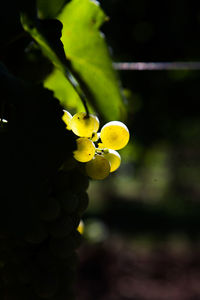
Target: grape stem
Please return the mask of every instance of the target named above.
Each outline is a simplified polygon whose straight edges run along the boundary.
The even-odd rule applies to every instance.
[[[109,153],[109,150],[105,148],[98,148],[98,150],[96,150],[96,153],[99,154],[105,153],[105,154]]]
[[[89,117],[89,111],[87,105],[86,96],[80,86],[77,80],[75,79],[77,77],[77,73],[75,78],[71,70],[69,72],[69,68],[65,70],[65,75],[68,80],[71,84],[76,92],[77,92],[82,102],[86,113],[86,117]]]
[[[100,155],[102,155],[103,149],[100,149],[96,150],[96,153]]]

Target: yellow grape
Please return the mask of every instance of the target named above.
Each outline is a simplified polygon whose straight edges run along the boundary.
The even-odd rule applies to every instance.
[[[84,230],[84,224],[83,220],[80,220],[80,222],[77,228],[77,230],[81,233],[79,234],[83,234]]]
[[[92,135],[91,140],[94,142],[98,141],[100,137],[100,133],[94,132]]]
[[[72,116],[68,111],[64,110],[63,109],[64,113],[62,117],[62,119],[66,125],[66,129],[71,130],[71,122]]]
[[[99,128],[99,121],[97,117],[91,114],[87,115],[86,112],[79,112],[74,115],[71,120],[71,126],[72,130],[77,136],[84,137],[91,137],[93,133],[93,132],[97,132]]]
[[[74,157],[77,161],[82,162],[87,162],[91,160],[94,157],[95,153],[95,146],[93,142],[90,139],[82,137],[83,138],[79,138],[76,140],[77,144],[77,150],[74,151]]]
[[[103,145],[100,141],[100,143],[98,143],[98,148],[96,149],[103,149]]]
[[[89,177],[93,179],[100,180],[101,180],[105,178],[109,175],[110,171],[110,164],[108,160],[102,155],[96,154],[92,160],[86,163],[86,172]]]
[[[100,135],[102,143],[104,148],[108,148],[113,150],[117,150],[121,149],[125,147],[129,140],[129,131],[126,125],[123,123],[119,121],[113,121],[109,122],[102,127]]]
[[[108,150],[104,152],[103,156],[110,162],[110,166],[111,166],[110,172],[113,172],[118,169],[121,163],[121,158],[120,154],[117,151],[109,149]]]

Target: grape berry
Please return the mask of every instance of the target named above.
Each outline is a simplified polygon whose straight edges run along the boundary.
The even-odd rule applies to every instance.
[[[97,132],[99,128],[99,121],[97,117],[91,114],[88,115],[84,112],[78,112],[80,113],[76,113],[72,118],[70,122],[70,125],[72,130],[77,136],[82,137],[91,137],[93,133],[93,132]]]

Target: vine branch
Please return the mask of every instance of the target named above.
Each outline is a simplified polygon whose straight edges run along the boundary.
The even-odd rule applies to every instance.
[[[114,68],[117,70],[125,70],[130,71],[134,70],[139,71],[143,71],[166,70],[200,70],[200,62],[198,61],[195,61],[191,62],[117,62],[113,63]]]

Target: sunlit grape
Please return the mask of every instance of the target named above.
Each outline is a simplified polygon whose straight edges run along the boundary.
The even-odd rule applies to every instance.
[[[95,146],[93,142],[90,139],[86,138],[82,138],[84,137],[80,138],[79,138],[76,140],[77,144],[77,150],[74,151],[74,158],[78,161],[83,162],[87,162],[91,160],[94,157],[95,153]]]
[[[118,169],[121,163],[121,158],[120,154],[117,151],[109,149],[102,155],[110,162],[111,169],[110,167],[110,172],[114,172],[117,168]]]
[[[64,121],[66,125],[66,129],[71,130],[71,122],[72,116],[68,111],[64,110],[63,109],[64,113],[62,117],[63,122]]]
[[[93,179],[101,180],[105,178],[109,175],[110,171],[110,164],[108,160],[102,155],[96,154],[92,160],[86,163],[86,172],[89,177]]]
[[[92,135],[91,140],[94,142],[98,141],[100,137],[100,133],[94,132]]]
[[[102,143],[104,148],[110,148],[108,149],[118,150],[123,148],[124,147],[125,147],[129,140],[129,131],[126,125],[119,121],[111,121],[103,126],[101,130],[101,135],[100,135]]]
[[[103,149],[104,148],[103,143],[99,142],[101,143],[98,143],[98,148],[96,149]]]
[[[78,226],[77,230],[82,234],[83,234],[84,230],[84,224],[82,220],[81,220]]]
[[[78,136],[83,137],[91,137],[93,133],[93,132],[97,132],[99,128],[99,121],[97,117],[91,114],[87,115],[86,112],[79,112],[74,115],[71,120],[71,128],[74,133]]]

